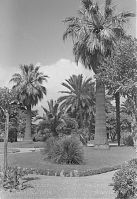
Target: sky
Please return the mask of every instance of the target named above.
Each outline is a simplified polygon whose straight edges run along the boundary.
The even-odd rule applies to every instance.
[[[9,86],[8,82],[11,77],[14,73],[19,71],[19,64],[28,64],[32,63],[41,65],[41,69],[44,73],[49,75],[50,77],[48,81],[47,88],[48,92],[47,99],[53,98],[57,98],[58,92],[61,88],[60,83],[62,82],[72,74],[75,73],[75,74],[82,73],[86,76],[90,76],[91,72],[84,69],[80,63],[79,66],[76,66],[72,52],[72,44],[70,40],[63,42],[62,36],[65,30],[65,26],[63,22],[64,19],[69,16],[76,16],[78,10],[80,6],[80,0],[0,0],[0,86]],[[120,11],[127,10],[134,12],[136,12],[136,0],[112,0],[113,4],[117,6]],[[127,28],[129,34],[136,35],[136,29],[135,18],[130,23]],[[102,5],[104,0],[98,0]]]

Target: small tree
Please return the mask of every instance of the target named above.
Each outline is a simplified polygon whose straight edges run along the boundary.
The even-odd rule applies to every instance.
[[[12,108],[12,104],[15,99],[16,99],[16,95],[13,91],[8,89],[8,88],[4,87],[6,88],[0,88],[0,105],[1,115],[2,113],[5,117],[5,128],[4,145],[4,180],[6,180],[7,170],[8,165],[7,160],[7,149],[8,141],[9,125],[9,116],[12,111],[13,111]]]

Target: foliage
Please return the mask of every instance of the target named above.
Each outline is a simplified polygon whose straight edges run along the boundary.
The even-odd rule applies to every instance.
[[[27,140],[31,140],[31,121],[32,117],[31,112],[31,108],[36,105],[37,105],[38,102],[43,99],[44,95],[48,94],[47,93],[46,87],[42,85],[44,82],[48,82],[47,81],[48,76],[44,75],[43,73],[39,71],[39,67],[32,64],[28,65],[21,65],[20,68],[20,73],[15,73],[12,77],[10,81],[14,83],[13,88],[13,90],[17,93],[17,97],[18,101],[22,103],[26,108],[26,122],[25,139]]]
[[[59,139],[53,138],[49,138],[46,143],[45,151],[47,155],[47,158],[52,161],[59,164],[82,164],[83,162],[83,150],[81,146],[80,147],[80,143],[76,138],[72,137],[67,137],[68,136]]]
[[[122,167],[122,168],[115,173],[113,179],[113,189],[117,194],[117,198],[120,199],[129,199],[130,197],[134,197],[137,193],[137,161],[135,160],[133,160],[123,166]]]
[[[117,46],[116,46],[114,51],[112,51],[111,57],[108,57],[106,61],[103,64],[103,68],[100,68],[100,72],[95,76],[100,79],[101,77],[102,81],[106,84],[108,90],[108,94],[112,94],[113,95],[119,92],[125,96],[127,93],[125,86],[128,86],[129,82],[130,79],[134,77],[137,64],[137,58],[135,53],[136,49],[136,43],[133,38],[127,37],[125,38],[123,38],[117,42]]]
[[[69,116],[69,115],[64,113],[64,112],[59,109],[59,105],[58,102],[52,100],[48,101],[48,109],[43,107],[44,112],[43,117],[40,116],[36,117],[36,120],[41,120],[38,126],[38,132],[40,129],[42,133],[42,135],[45,129],[49,129],[50,133],[54,136],[58,136],[60,134],[71,134],[71,131],[77,129],[78,125],[75,119],[70,117]]]
[[[132,135],[128,135],[128,136],[123,138],[123,144],[127,146],[134,146],[133,136]]]
[[[84,66],[90,69],[92,68],[96,74],[97,72],[97,67],[101,64],[102,64],[103,59],[111,55],[112,50],[113,50],[116,43],[116,40],[124,35],[124,31],[123,26],[127,21],[128,18],[134,16],[134,14],[129,12],[120,13],[116,14],[115,11],[112,6],[112,1],[110,0],[111,1],[106,0],[105,3],[105,8],[102,13],[102,10],[97,3],[92,0],[82,0],[81,3],[81,8],[79,11],[79,16],[77,17],[69,17],[64,20],[65,24],[67,24],[67,27],[62,39],[66,39],[69,35],[73,40],[73,50],[75,57],[77,63],[81,58],[81,60],[84,64]]]
[[[39,67],[32,64],[28,65],[21,65],[20,68],[21,73],[15,73],[10,81],[14,83],[13,89],[17,92],[17,96],[19,100],[20,101],[26,106],[30,105],[33,106],[37,104],[39,99],[40,100],[42,99],[44,94],[46,95],[46,88],[41,84],[45,81],[47,81],[48,76],[45,75],[41,72],[39,72]]]
[[[63,36],[64,41],[68,37],[72,38],[73,44],[73,53],[77,64],[80,60],[87,69],[92,69],[96,75],[100,72],[100,67],[103,71],[103,62],[107,62],[106,59],[110,57],[117,44],[118,39],[125,35],[124,29],[124,25],[129,17],[133,17],[135,14],[128,12],[120,13],[116,13],[112,6],[112,0],[105,0],[105,5],[103,10],[99,4],[92,0],[81,0],[81,8],[78,13],[78,17],[67,17],[64,21],[67,26],[66,30]],[[100,121],[100,114],[104,118],[104,123],[103,121],[102,126],[96,122],[96,129],[100,129],[106,129],[105,120],[104,103],[100,104],[99,97],[102,91],[102,98],[104,101],[105,88],[102,82],[101,78],[97,78],[98,83],[96,87],[97,91],[96,100],[96,121]],[[104,136],[101,136],[101,133],[97,130],[96,130],[95,135],[95,142],[104,143],[105,139],[107,144],[106,134],[105,130],[104,131]],[[102,108],[98,109],[99,106],[102,106]],[[100,89],[102,85],[104,89]],[[102,112],[100,113],[100,109]],[[99,140],[98,138],[100,136]]]
[[[9,191],[17,190],[21,190],[27,187],[25,186],[24,182],[26,181],[23,181],[22,177],[28,174],[25,170],[19,167],[9,167],[7,168],[6,179],[3,179],[3,176],[1,176],[2,182],[2,187],[6,190],[11,190]]]
[[[89,112],[92,117],[94,113],[94,111],[93,109],[95,102],[94,84],[91,78],[85,79],[83,79],[83,75],[82,74],[77,76],[76,75],[72,75],[70,78],[65,80],[66,81],[61,84],[68,90],[66,91],[61,91],[62,94],[66,94],[58,99],[58,101],[60,104],[60,109],[70,113],[70,111],[72,115],[75,115],[75,117],[79,125],[79,127],[83,127],[84,125],[84,121],[87,120],[89,121],[91,119],[89,116]]]
[[[135,71],[137,64],[137,62],[135,54],[135,45],[136,45],[133,39],[129,37],[125,37],[118,41],[114,51],[111,53],[111,57],[108,57],[106,61],[103,64],[103,69],[101,65],[100,71],[101,72],[96,75],[97,79],[102,79],[102,80],[105,84],[108,90],[108,95],[112,94],[115,99],[116,105],[116,131],[118,139],[118,143],[120,146],[120,132],[121,128],[120,123],[120,96],[122,95],[124,96],[128,94],[125,88],[128,83],[129,83],[129,79],[135,75]],[[126,121],[127,123],[127,120],[125,120],[124,125]]]
[[[8,140],[11,142],[17,142],[17,128],[13,127],[11,128],[9,128]]]

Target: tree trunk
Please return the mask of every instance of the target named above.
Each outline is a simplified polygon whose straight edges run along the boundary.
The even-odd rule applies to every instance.
[[[118,91],[115,95],[116,109],[116,134],[117,136],[118,146],[120,146],[121,135],[120,132],[120,94]]]
[[[6,116],[5,128],[5,132],[4,147],[4,180],[6,180],[7,176],[7,169],[8,165],[7,156],[7,152],[8,140],[9,126],[9,114],[7,110],[5,114]]]
[[[27,111],[26,116],[26,127],[25,132],[24,141],[32,141],[31,132],[31,106],[27,106],[27,108],[26,113]]]
[[[83,128],[83,121],[82,110],[81,105],[79,105],[80,117],[80,128],[84,129]]]
[[[97,148],[104,149],[108,149],[109,147],[107,136],[106,129],[106,121],[105,104],[105,87],[102,83],[97,81],[96,86],[96,109],[95,126],[95,130],[94,147]]]

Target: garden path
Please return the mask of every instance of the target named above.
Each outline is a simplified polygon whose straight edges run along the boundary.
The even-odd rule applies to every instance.
[[[114,172],[111,172],[107,173],[93,176],[83,177],[62,177],[31,175],[27,176],[28,184],[32,186],[32,188],[28,188],[20,192],[11,192],[13,193],[1,191],[0,194],[0,199],[31,199],[38,199],[36,198],[43,199],[50,199],[54,198],[59,199],[113,199],[115,198],[115,194],[114,194],[111,186],[108,185],[112,182],[112,177],[114,174]]]

